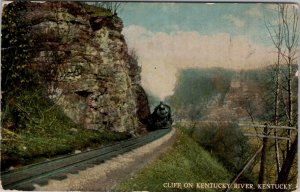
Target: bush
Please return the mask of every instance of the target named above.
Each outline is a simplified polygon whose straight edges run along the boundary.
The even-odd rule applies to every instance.
[[[249,147],[247,142],[247,138],[244,136],[236,123],[229,123],[220,122],[216,123],[200,123],[196,124],[194,129],[189,131],[194,140],[196,141],[207,150],[211,152],[211,154],[215,155],[227,168],[232,170],[237,171],[244,165],[245,161],[248,156],[248,149]]]

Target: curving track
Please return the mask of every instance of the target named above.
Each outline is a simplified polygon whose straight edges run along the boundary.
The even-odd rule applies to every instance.
[[[4,189],[31,190],[35,189],[34,188],[33,184],[41,184],[39,185],[47,184],[48,179],[61,179],[65,178],[67,173],[75,173],[80,170],[86,169],[88,167],[93,166],[97,164],[103,163],[104,161],[116,156],[137,148],[153,141],[167,134],[172,129],[164,129],[162,130],[154,131],[142,137],[133,138],[99,148],[89,151],[76,154],[68,155],[45,162],[35,164],[22,167],[22,168],[10,171],[1,172],[1,177],[2,185]]]

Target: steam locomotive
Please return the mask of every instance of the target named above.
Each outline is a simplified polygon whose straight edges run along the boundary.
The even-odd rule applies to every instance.
[[[159,102],[161,103],[157,106],[155,108],[153,112],[150,116],[148,120],[148,122],[150,130],[165,129],[171,128],[173,121],[171,117],[171,110],[170,106],[167,105],[162,102]]]

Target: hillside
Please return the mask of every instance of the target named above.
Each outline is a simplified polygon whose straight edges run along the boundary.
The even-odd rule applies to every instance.
[[[173,147],[160,157],[159,159],[152,163],[133,178],[119,185],[115,189],[118,191],[130,191],[134,190],[143,191],[184,191],[190,191],[193,189],[197,191],[216,191],[212,189],[195,189],[197,183],[229,183],[232,176],[219,162],[206,151],[183,130],[177,129],[178,134],[177,139]],[[195,185],[188,189],[184,189],[183,183],[192,183]],[[171,183],[181,183],[182,187],[181,189],[178,185],[171,185]],[[168,187],[164,187],[165,183],[170,183]]]
[[[228,69],[218,68],[200,69],[202,68],[188,68],[180,71],[177,78],[176,84],[173,95],[167,98],[167,102],[171,105],[175,114],[174,115],[177,120],[187,119],[192,120],[196,120],[205,119],[208,114],[207,112],[211,107],[215,106],[219,106],[223,105],[225,97],[228,92],[230,88],[231,82],[237,72]]]
[[[268,67],[248,70],[237,71],[233,70],[220,68],[211,68],[207,69],[197,68],[191,68],[180,71],[177,80],[173,95],[169,96],[166,100],[172,106],[174,113],[175,120],[185,120],[230,121],[244,121],[251,122],[252,120],[259,121],[269,121],[273,118],[274,86],[275,77],[274,74],[273,66]],[[294,77],[291,87],[295,93],[298,91],[296,77]],[[284,105],[280,105],[281,112],[280,117],[285,120]],[[296,93],[292,100],[293,104],[296,104],[297,99]],[[293,114],[297,114],[297,107],[293,107]],[[282,66],[282,71],[287,71],[286,66]],[[281,99],[286,96],[286,93],[282,93]],[[296,66],[293,66],[293,71],[296,71]],[[282,83],[287,83],[283,81]]]

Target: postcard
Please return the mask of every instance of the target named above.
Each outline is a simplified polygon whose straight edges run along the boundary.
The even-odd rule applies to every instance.
[[[299,4],[295,2],[234,2],[168,1],[22,1],[2,1],[1,44],[1,184],[3,190],[48,191],[261,191],[296,191],[298,187],[298,73],[299,51]]]

